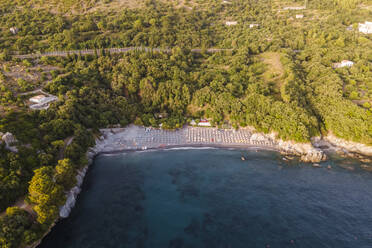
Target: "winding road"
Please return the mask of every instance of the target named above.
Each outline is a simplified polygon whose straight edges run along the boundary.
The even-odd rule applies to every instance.
[[[25,54],[17,54],[12,57],[22,59],[34,58],[38,58],[46,56],[49,57],[57,57],[55,56],[64,57],[75,54],[77,55],[81,54],[82,55],[93,55],[96,53],[99,55],[103,49],[84,49],[82,50],[57,51],[41,53]],[[116,54],[120,53],[124,53],[132,51],[157,52],[164,52],[168,53],[172,52],[172,49],[166,48],[159,48],[139,47],[128,47],[124,48],[110,48],[104,49],[105,53]],[[229,51],[233,51],[233,49],[221,49],[217,48],[203,49],[197,48],[195,49],[191,49],[191,52],[196,53],[200,53],[204,51],[208,53],[213,53]]]

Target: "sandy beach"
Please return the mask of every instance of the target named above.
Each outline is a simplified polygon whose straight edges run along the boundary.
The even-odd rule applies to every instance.
[[[165,148],[183,147],[187,146],[192,147],[210,146],[213,147],[238,147],[242,148],[247,147],[255,147],[279,150],[278,142],[270,138],[264,138],[258,139],[251,130],[247,129],[234,130],[202,127],[187,127],[176,130],[166,130],[142,127],[132,125],[126,128],[101,129],[102,138],[96,142],[96,146],[93,150],[97,153],[111,153],[129,150],[141,150]]]
[[[290,141],[285,141],[275,138],[275,134],[265,134],[257,132],[251,128],[242,128],[238,130],[230,129],[222,129],[211,127],[204,127],[186,126],[180,129],[174,130],[167,130],[130,125],[128,127],[122,128],[116,128],[100,129],[101,137],[96,140],[96,146],[90,150],[92,156],[101,154],[114,153],[129,151],[167,148],[178,147],[201,147],[205,146],[214,147],[218,147],[267,149],[279,151],[288,154],[300,156],[302,161],[309,162],[320,162],[326,158],[325,153],[320,149],[315,147],[310,143],[298,143]]]

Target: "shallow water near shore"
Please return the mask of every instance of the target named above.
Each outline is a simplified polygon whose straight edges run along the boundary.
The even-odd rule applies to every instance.
[[[152,248],[180,248],[203,247],[211,248],[270,247],[320,247],[355,247],[362,248],[372,247],[372,174],[359,169],[359,163],[354,160],[342,160],[335,158],[320,165],[324,168],[315,168],[308,164],[304,164],[294,161],[286,164],[278,153],[270,151],[250,151],[230,149],[176,149],[170,150],[117,154],[110,156],[98,156],[87,175],[82,192],[69,218],[59,222],[41,243],[40,248],[88,248],[92,247],[135,248],[145,247]],[[331,170],[326,169],[328,165],[332,166]],[[247,160],[241,160],[242,154]]]

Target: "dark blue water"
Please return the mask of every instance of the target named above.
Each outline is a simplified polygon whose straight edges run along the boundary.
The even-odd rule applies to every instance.
[[[295,162],[286,165],[277,153],[218,149],[206,150],[180,150],[141,152],[98,157],[88,173],[82,193],[70,217],[58,223],[52,231],[43,241],[40,248],[88,248],[92,247],[133,248],[181,248],[204,247],[208,248],[287,247],[319,248],[323,247],[342,248],[372,248],[372,174],[358,169],[358,164],[354,161],[330,161],[321,165],[332,164],[332,169],[316,168]],[[248,158],[245,162],[240,160],[242,153]],[[354,171],[344,168],[356,168]]]

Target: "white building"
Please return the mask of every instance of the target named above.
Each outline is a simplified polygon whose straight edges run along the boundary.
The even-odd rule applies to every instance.
[[[236,21],[226,21],[225,25],[226,24],[227,26],[231,26],[236,25],[239,23]]]
[[[250,23],[252,24],[249,24],[249,28],[259,27],[259,24],[254,23]]]
[[[367,22],[363,23],[359,23],[359,32],[366,34],[372,34],[372,22],[365,21]]]
[[[306,9],[306,6],[287,6],[289,7],[284,7],[283,10],[301,10]]]
[[[194,119],[192,121],[191,119],[190,125],[194,126],[197,125],[197,124]]]
[[[348,60],[344,60],[339,63],[337,63],[333,64],[334,69],[335,68],[350,67],[354,65],[354,62]]]
[[[29,99],[30,101],[31,102],[39,104],[43,102],[45,100],[46,96],[44,95],[39,95],[35,96]]]
[[[231,4],[231,2],[226,0],[225,0],[221,3],[224,4]]]
[[[204,119],[202,119],[198,124],[198,126],[211,127],[212,126],[210,122],[208,120]]]
[[[49,108],[49,104],[54,101],[58,100],[59,99],[55,96],[51,96],[40,95],[33,97],[28,100],[31,102],[36,104],[31,105],[30,108],[36,110],[45,109]]]
[[[304,15],[302,14],[297,14],[296,17],[296,19],[300,19],[304,18]]]

